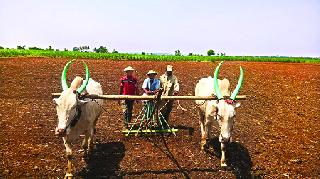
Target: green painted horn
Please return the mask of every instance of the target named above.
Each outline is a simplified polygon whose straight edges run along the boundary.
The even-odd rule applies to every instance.
[[[68,89],[69,87],[68,88],[67,77],[67,73],[69,66],[76,60],[74,59],[70,61],[65,65],[65,66],[61,76],[61,83],[63,91]],[[90,77],[90,73],[87,65],[84,61],[83,64],[84,68],[85,67],[86,74],[86,78],[84,82],[77,90],[78,93],[81,93],[86,87],[88,83]]]
[[[238,83],[235,89],[232,93],[230,99],[235,100],[236,97],[242,85],[244,76],[243,70],[241,66],[240,67],[240,75],[238,81]]]
[[[222,96],[218,83],[218,76],[220,67],[224,61],[221,61],[217,67],[216,68],[214,74],[214,88],[216,95],[218,99],[219,100],[223,98],[223,94]]]
[[[85,68],[86,72],[86,76],[85,80],[81,86],[77,89],[77,92],[80,93],[84,91],[85,90],[88,83],[89,82],[90,74],[87,64],[83,61],[83,65]]]
[[[76,60],[74,59],[70,61],[65,65],[65,66],[61,75],[61,83],[63,91],[67,90],[69,88],[67,82],[67,73],[68,69],[71,64],[72,63]]]

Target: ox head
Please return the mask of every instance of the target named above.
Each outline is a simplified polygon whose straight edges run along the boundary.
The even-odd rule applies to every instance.
[[[60,97],[59,98],[55,98],[54,101],[56,103],[56,107],[58,118],[58,125],[55,130],[55,134],[57,135],[64,136],[67,132],[67,130],[75,124],[74,122],[80,117],[81,111],[81,106],[85,104],[87,102],[79,99],[79,94],[84,91],[88,83],[90,75],[88,67],[83,61],[83,63],[86,73],[86,78],[84,82],[82,78],[80,77],[76,77],[72,82],[70,88],[68,87],[67,78],[67,72],[69,67],[71,63],[75,61],[76,60],[73,60],[68,62],[65,66],[61,76],[61,81],[63,92],[62,92]]]
[[[219,137],[220,142],[228,142],[230,141],[231,133],[233,128],[234,120],[236,114],[235,109],[241,105],[235,101],[235,99],[242,85],[243,79],[243,70],[241,66],[240,67],[240,75],[237,86],[236,87],[229,98],[224,98],[220,90],[218,82],[218,77],[220,66],[222,65],[223,61],[219,63],[219,64],[216,68],[214,74],[214,88],[217,98],[218,98],[217,103],[217,119],[219,122],[221,129],[221,133]]]

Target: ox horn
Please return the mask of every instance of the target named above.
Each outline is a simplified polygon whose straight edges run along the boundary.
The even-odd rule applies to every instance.
[[[230,99],[235,100],[236,97],[242,85],[244,76],[242,67],[240,65],[240,75],[238,81],[238,83],[235,89],[232,93],[230,97]]]
[[[218,99],[219,100],[223,98],[223,94],[222,96],[218,83],[218,76],[220,67],[224,61],[221,61],[217,67],[216,68],[214,74],[214,88],[216,95]]]
[[[76,60],[74,59],[70,61],[65,65],[65,66],[61,76],[61,83],[63,91],[68,89],[69,87],[68,88],[67,77],[67,73],[69,66]],[[78,93],[81,93],[86,87],[88,83],[90,77],[90,73],[87,65],[84,61],[83,64],[84,68],[85,67],[86,74],[86,78],[84,82],[77,90]]]
[[[72,63],[76,60],[74,59],[70,61],[65,65],[65,66],[62,73],[61,78],[61,83],[63,91],[67,90],[69,88],[67,82],[67,78],[66,80],[67,76],[67,73],[68,69],[71,64]]]
[[[87,65],[83,60],[82,63],[83,61],[83,65],[84,67],[86,72],[86,76],[85,80],[81,86],[77,89],[77,92],[80,93],[84,91],[85,88],[86,90],[86,87],[89,81],[90,75],[90,73]]]

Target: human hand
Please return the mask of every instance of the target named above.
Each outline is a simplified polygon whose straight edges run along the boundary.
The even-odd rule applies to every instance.
[[[173,94],[174,96],[178,95],[178,91],[174,91]]]

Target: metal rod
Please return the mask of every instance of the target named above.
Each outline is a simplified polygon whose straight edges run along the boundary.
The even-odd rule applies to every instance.
[[[136,131],[138,130],[132,130],[132,134],[133,133],[139,134],[139,133],[143,135],[144,134],[160,133],[174,133],[178,132],[178,129],[173,129],[173,128],[171,129],[163,129],[165,130],[161,129],[160,130],[152,129],[142,130]],[[125,136],[129,136],[130,134],[128,130],[125,130],[121,132],[125,134]]]
[[[126,95],[101,95],[89,94],[91,95],[86,95],[86,98],[95,99],[115,100],[124,100],[128,99],[135,100],[151,100],[155,99],[155,97],[154,95],[148,96],[144,96]],[[217,100],[217,97],[215,96],[161,96],[161,99],[164,100]],[[246,99],[246,95],[237,95],[235,99],[238,100],[244,100]],[[52,93],[52,97],[54,98],[58,98],[61,94],[62,93]],[[230,96],[225,96],[225,98],[226,98]]]
[[[145,106],[143,106],[143,108],[138,115],[133,124],[128,131],[128,135],[132,129],[133,131],[134,126],[138,125],[137,124],[137,122],[141,115],[144,110],[145,112]]]

